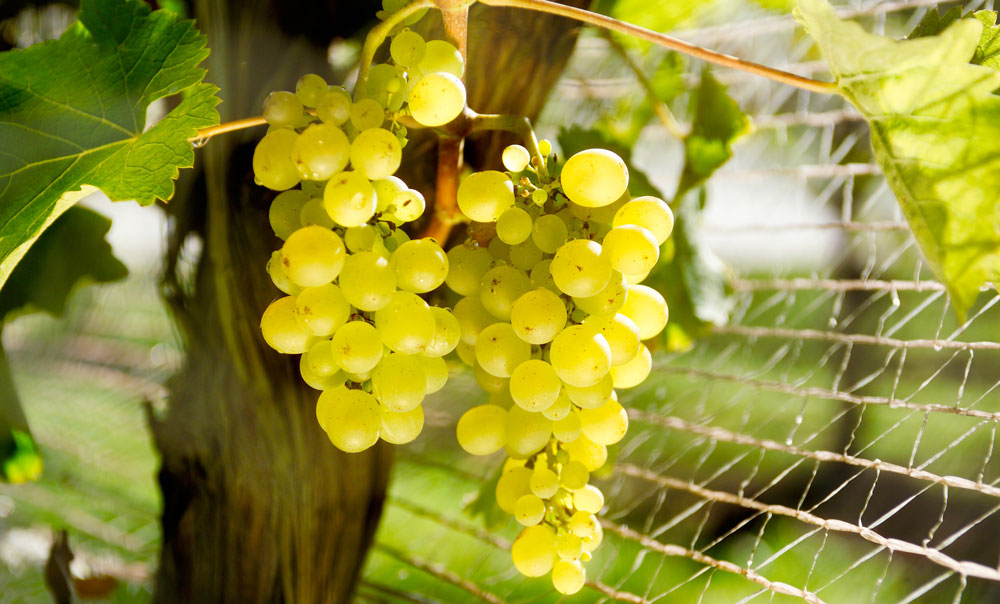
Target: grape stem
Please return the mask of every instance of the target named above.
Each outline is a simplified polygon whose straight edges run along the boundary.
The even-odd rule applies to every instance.
[[[755,74],[781,83],[791,85],[809,91],[824,94],[834,94],[838,92],[838,85],[834,82],[815,80],[706,49],[667,35],[596,13],[546,0],[477,0],[483,4],[499,7],[508,7],[526,9],[564,17],[627,35],[716,64]]]
[[[386,15],[385,19],[371,29],[365,39],[360,58],[358,75],[354,95],[355,101],[365,97],[368,75],[376,52],[394,28],[416,12],[436,6],[432,0],[414,0],[393,13]]]
[[[602,29],[601,33],[614,51],[619,55],[634,74],[638,82],[644,90],[654,112],[665,128],[672,136],[678,139],[684,139],[686,134],[679,124],[668,106],[658,98],[650,80],[621,44],[610,31]]]
[[[254,116],[248,118],[227,122],[207,128],[199,129],[197,135],[188,139],[189,142],[197,146],[203,146],[208,140],[217,135],[249,128],[267,124],[263,116]]]

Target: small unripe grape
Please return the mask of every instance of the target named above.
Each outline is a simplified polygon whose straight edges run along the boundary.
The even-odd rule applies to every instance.
[[[463,296],[471,296],[477,294],[481,279],[488,269],[492,259],[487,249],[479,246],[471,247],[464,245],[454,246],[448,253],[449,269],[445,282],[450,289]]]
[[[351,105],[350,112],[350,121],[352,125],[360,131],[381,126],[385,119],[385,108],[376,100],[369,98],[365,98]]]
[[[545,253],[550,254],[554,253],[566,242],[568,235],[567,225],[558,216],[550,214],[544,214],[535,221],[532,228],[532,239],[538,248]]]
[[[309,199],[308,195],[299,190],[288,190],[277,195],[270,205],[268,214],[269,222],[277,237],[283,240],[287,239],[289,235],[301,226],[300,219],[301,209]]]
[[[531,526],[536,525],[543,519],[545,512],[545,504],[540,498],[533,494],[529,493],[520,497],[515,504],[515,519],[524,526]]]
[[[328,89],[328,84],[322,77],[316,74],[305,74],[298,79],[296,86],[296,95],[305,107],[316,107]]]
[[[393,60],[398,64],[405,67],[413,67],[418,65],[425,55],[426,47],[426,43],[421,35],[411,30],[405,30],[395,35],[390,45],[390,54]]]
[[[564,418],[571,412],[572,406],[569,397],[565,394],[566,388],[564,384],[559,396],[553,404],[542,412],[544,417],[555,422]]]
[[[530,162],[530,154],[526,148],[520,145],[515,145],[506,146],[502,153],[502,162],[505,168],[512,172],[520,172],[526,169]]]
[[[503,212],[498,219],[496,228],[497,234],[503,242],[513,246],[520,244],[531,236],[532,228],[532,220],[530,215],[523,209],[516,207],[512,207]]]
[[[320,120],[326,123],[339,126],[345,123],[350,119],[352,100],[349,93],[341,87],[335,87],[329,89],[321,98],[316,108],[316,113]]]
[[[550,141],[546,139],[541,139],[538,144],[539,151],[543,157],[547,156],[552,153],[552,145]]]
[[[560,180],[564,193],[572,202],[585,207],[601,207],[615,202],[626,192],[628,183],[628,170],[623,160],[615,153],[602,149],[589,149],[577,153],[568,159],[564,165],[560,174]]]
[[[559,488],[559,478],[557,474],[551,470],[543,466],[536,464],[529,482],[529,485],[533,494],[542,499],[547,499],[553,496]]]

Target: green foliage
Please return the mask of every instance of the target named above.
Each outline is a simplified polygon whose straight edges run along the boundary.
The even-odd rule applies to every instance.
[[[41,474],[41,460],[34,441],[28,429],[28,424],[22,409],[21,403],[14,386],[12,373],[1,343],[0,345],[0,480],[18,483],[36,479]]]
[[[496,503],[496,487],[503,473],[503,465],[501,461],[486,480],[482,482],[473,495],[463,506],[463,513],[473,519],[479,517],[485,527],[491,530],[499,530],[508,521],[508,517]]]
[[[1000,69],[1000,27],[996,26],[997,11],[980,10],[970,15],[983,24],[983,30],[978,44],[970,63]],[[954,22],[962,18],[962,12],[961,7],[957,6],[949,10],[943,16],[939,13],[936,7],[928,11],[908,37],[912,39],[937,35],[941,33]]]
[[[653,103],[658,102],[667,105],[686,90],[683,78],[687,62],[681,53],[669,52],[664,55],[648,78],[650,92],[639,99],[638,103],[631,96],[623,96],[616,105],[615,109],[601,116],[595,128],[606,133],[619,143],[630,148],[635,145],[643,128],[651,122],[656,116]]]
[[[66,211],[38,239],[14,270],[0,292],[0,325],[13,311],[44,311],[57,316],[63,313],[70,294],[79,282],[107,282],[125,278],[128,269],[114,256],[110,244],[103,238],[110,228],[111,221],[93,210],[77,206]]]
[[[218,123],[216,87],[201,82],[206,71],[197,67],[208,54],[205,40],[190,21],[181,21],[170,11],[152,12],[141,0],[84,0],[77,22],[58,40],[0,54],[0,139],[5,141],[5,153],[0,154],[0,287],[40,233],[82,196],[74,193],[86,185],[98,188],[115,200],[134,199],[143,205],[170,198],[179,168],[193,165],[193,149],[187,141],[198,129]],[[146,109],[154,100],[181,93],[180,103],[155,125],[145,131]]]
[[[959,19],[938,35],[897,42],[865,31],[856,23],[841,21],[825,0],[800,0],[796,15],[818,43],[836,78],[841,92],[869,121],[875,156],[899,202],[916,239],[935,274],[946,285],[958,316],[963,317],[984,284],[1000,280],[1000,215],[994,210],[1000,186],[1000,98],[992,93],[1000,87],[1000,73],[986,67],[970,64],[982,39],[983,23],[976,19]]]
[[[734,100],[729,97],[724,86],[717,81],[707,69],[702,74],[700,85],[695,94],[694,110],[691,129],[684,139],[685,151],[685,162],[675,199],[684,196],[686,192],[700,185],[732,156],[731,142],[749,129],[749,119],[740,109]]]

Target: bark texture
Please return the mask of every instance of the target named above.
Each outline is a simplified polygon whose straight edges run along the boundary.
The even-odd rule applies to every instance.
[[[162,460],[159,479],[163,494],[163,547],[156,585],[156,602],[349,602],[383,508],[392,455],[391,446],[380,444],[361,454],[342,454],[331,445],[315,420],[316,393],[303,384],[298,374],[298,358],[278,355],[265,346],[258,328],[261,311],[278,295],[263,268],[279,242],[268,228],[267,209],[274,194],[254,185],[249,161],[260,130],[217,137],[197,154],[198,169],[182,183],[170,207],[170,247],[163,288],[186,342],[187,356],[182,370],[171,380],[169,405],[164,417],[150,419]],[[326,42],[351,35],[376,13],[375,2],[196,0],[194,13],[212,48],[208,79],[222,87],[222,121],[258,114],[267,90],[292,89],[299,74],[312,71],[329,75]],[[515,17],[536,31],[511,31],[509,10],[477,9],[473,15],[479,31],[471,41],[473,66],[470,76],[470,103],[476,110],[537,114],[571,50],[575,34],[569,21],[523,14]],[[416,175],[434,173],[433,137],[423,137],[431,142],[408,145],[406,177],[426,186]],[[523,63],[515,48],[535,47],[540,32],[559,43]],[[512,61],[501,78],[493,70],[496,58],[482,59],[491,44]],[[487,139],[499,155],[497,139]]]

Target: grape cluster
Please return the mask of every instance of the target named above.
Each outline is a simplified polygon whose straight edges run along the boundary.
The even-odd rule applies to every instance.
[[[390,41],[391,62],[372,66],[364,92],[355,99],[343,88],[329,85],[320,75],[307,74],[298,81],[295,92],[273,91],[264,103],[264,117],[271,127],[255,149],[252,163],[257,184],[279,191],[269,209],[269,222],[284,245],[272,254],[266,268],[275,286],[287,295],[272,302],[263,313],[260,326],[265,342],[282,354],[301,354],[300,371],[306,384],[320,391],[316,409],[317,420],[335,446],[346,452],[362,451],[381,439],[396,444],[411,442],[423,427],[422,398],[444,387],[449,372],[443,357],[455,348],[461,335],[458,321],[448,309],[431,306],[420,296],[441,286],[449,270],[449,258],[432,238],[411,240],[401,227],[425,212],[424,196],[393,175],[399,167],[407,130],[398,120],[405,113],[424,126],[437,126],[451,121],[464,110],[463,59],[455,47],[443,41],[426,41],[405,28]]]
[[[555,589],[569,595],[581,589],[586,580],[585,563],[603,539],[597,515],[604,505],[603,493],[589,482],[589,475],[607,461],[607,447],[622,440],[628,427],[628,416],[615,391],[642,383],[651,370],[651,354],[643,342],[659,334],[667,322],[667,304],[657,291],[640,283],[657,263],[660,248],[672,230],[674,219],[667,203],[655,197],[629,198],[627,168],[619,156],[604,149],[588,149],[572,156],[560,166],[516,145],[505,148],[502,159],[506,172],[487,171],[470,174],[459,187],[457,204],[471,221],[468,240],[448,251],[450,269],[445,283],[462,297],[453,310],[462,331],[457,353],[472,368],[478,384],[489,393],[489,403],[468,409],[457,423],[457,440],[469,454],[486,455],[505,448],[508,458],[496,488],[497,504],[525,527],[512,545],[513,564],[524,575],[534,577],[550,573]],[[552,146],[542,140],[540,152],[548,156]]]

